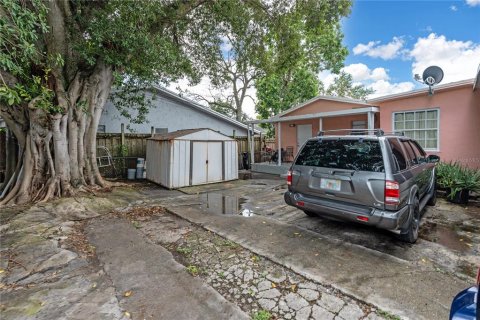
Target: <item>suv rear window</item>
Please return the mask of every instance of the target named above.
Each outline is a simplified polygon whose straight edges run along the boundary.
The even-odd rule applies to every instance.
[[[295,165],[333,168],[364,171],[379,172],[384,172],[384,165],[380,145],[377,140],[349,139],[339,139],[337,140],[323,139],[311,140],[306,143],[296,160]]]

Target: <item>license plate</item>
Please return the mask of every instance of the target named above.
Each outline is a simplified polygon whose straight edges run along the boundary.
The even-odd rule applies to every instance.
[[[341,189],[341,180],[331,179],[326,179],[322,178],[320,182],[320,187],[323,189],[338,191],[342,190]]]

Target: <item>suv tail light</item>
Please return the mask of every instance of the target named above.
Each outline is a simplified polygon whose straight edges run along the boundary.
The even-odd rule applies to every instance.
[[[287,185],[289,185],[289,187],[292,183],[292,172],[290,169],[287,173]]]
[[[385,188],[384,192],[385,196],[385,204],[395,205],[399,204],[400,200],[400,190],[399,183],[394,181],[386,181],[385,184]]]

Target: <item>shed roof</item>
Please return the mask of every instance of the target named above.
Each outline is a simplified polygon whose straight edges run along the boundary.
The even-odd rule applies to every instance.
[[[165,134],[157,134],[152,137],[147,139],[156,140],[173,140],[180,137],[193,133],[198,132],[204,130],[208,130],[210,129],[202,128],[199,128],[195,129],[185,129],[167,133]]]
[[[180,130],[164,134],[157,134],[147,140],[165,141],[169,141],[179,139],[179,140],[214,141],[234,141],[235,139],[221,133],[208,128],[199,128],[195,129],[188,129]]]

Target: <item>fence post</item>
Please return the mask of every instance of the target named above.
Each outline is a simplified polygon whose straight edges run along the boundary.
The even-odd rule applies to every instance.
[[[155,131],[154,126],[151,126],[151,137],[154,137]]]
[[[124,123],[121,123],[121,143],[122,149],[125,144],[125,132]]]

